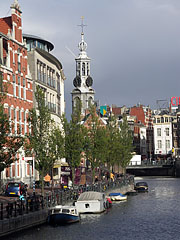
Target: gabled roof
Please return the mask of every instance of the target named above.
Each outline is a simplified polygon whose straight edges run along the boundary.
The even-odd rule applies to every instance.
[[[91,116],[91,114],[90,113],[86,114],[83,118],[82,117],[81,124],[85,124],[87,121]],[[101,120],[102,125],[107,125],[107,122],[97,114],[97,113],[96,111],[96,115],[98,118],[100,122]]]
[[[12,20],[11,15],[10,17],[0,18],[0,32],[1,32],[6,35],[8,34],[8,29],[12,29]]]

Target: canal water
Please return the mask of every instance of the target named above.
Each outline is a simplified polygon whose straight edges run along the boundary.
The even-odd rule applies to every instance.
[[[146,181],[149,186],[149,193],[140,193],[135,196],[128,196],[128,201],[113,204],[113,207],[106,212],[101,214],[90,214],[82,215],[81,222],[70,225],[54,227],[47,225],[45,225],[31,229],[6,237],[6,239],[11,240],[17,239],[20,240],[77,240],[81,239],[84,240],[130,240],[180,240],[180,179],[172,178],[159,178],[147,177],[145,178],[135,178],[135,181]]]

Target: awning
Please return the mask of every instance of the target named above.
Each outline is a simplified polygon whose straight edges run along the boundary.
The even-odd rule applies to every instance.
[[[53,168],[60,168],[61,166],[61,164],[57,164],[56,166],[55,164]]]
[[[62,166],[69,166],[67,162],[63,162],[55,164],[53,168],[60,168]]]

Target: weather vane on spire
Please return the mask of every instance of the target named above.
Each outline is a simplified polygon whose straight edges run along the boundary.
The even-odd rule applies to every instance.
[[[82,29],[82,35],[84,33],[83,30],[84,27],[88,25],[84,25],[83,20],[84,20],[84,16],[82,16],[81,19],[81,25],[77,25],[80,26]]]

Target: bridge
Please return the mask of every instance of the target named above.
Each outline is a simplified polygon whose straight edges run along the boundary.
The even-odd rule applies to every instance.
[[[164,162],[157,162],[145,163],[147,164],[142,163],[141,165],[131,165],[126,168],[126,172],[133,175],[138,176],[173,176],[171,177],[176,176],[177,170],[176,172],[177,167],[175,162],[168,162],[162,161]],[[180,168],[180,163],[179,165],[179,170]]]

